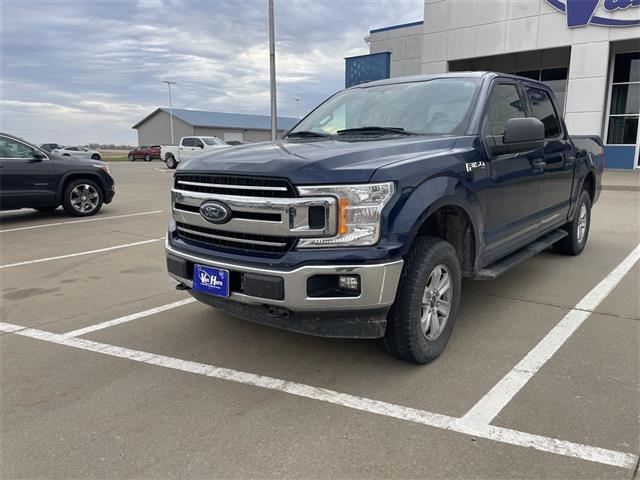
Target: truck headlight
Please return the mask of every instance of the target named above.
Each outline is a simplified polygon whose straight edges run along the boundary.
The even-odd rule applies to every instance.
[[[371,184],[299,187],[300,195],[305,196],[335,196],[338,200],[338,217],[337,235],[329,238],[306,238],[299,241],[298,248],[309,248],[347,246],[370,246],[376,244],[380,237],[381,214],[384,207],[394,195],[395,189],[393,182]]]

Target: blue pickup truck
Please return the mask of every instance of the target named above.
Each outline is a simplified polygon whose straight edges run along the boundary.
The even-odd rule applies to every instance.
[[[579,255],[587,243],[592,207],[599,197],[604,160],[601,138],[569,136],[552,91],[546,85],[525,78],[489,72],[462,73],[396,78],[364,84],[341,91],[321,104],[278,141],[233,147],[190,159],[175,172],[172,193],[172,219],[166,240],[167,270],[194,298],[236,317],[312,335],[357,338],[381,338],[389,353],[408,362],[427,363],[442,353],[454,327],[463,278],[490,280],[549,247],[562,254]]]

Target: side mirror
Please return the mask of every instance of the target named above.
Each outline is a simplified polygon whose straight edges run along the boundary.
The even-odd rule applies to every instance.
[[[199,147],[202,149],[204,149],[204,144],[200,144]]]
[[[544,142],[545,134],[545,128],[543,123],[536,118],[530,117],[528,118],[512,118],[507,121],[504,133],[503,143],[510,145],[523,144]]]
[[[527,118],[513,118],[508,120],[502,137],[494,137],[495,145],[492,149],[492,153],[495,155],[524,152],[544,148],[545,130],[544,124],[536,118],[529,117]]]
[[[46,155],[39,151],[34,150],[33,153],[31,161],[34,162],[40,162],[44,159],[47,158]]]

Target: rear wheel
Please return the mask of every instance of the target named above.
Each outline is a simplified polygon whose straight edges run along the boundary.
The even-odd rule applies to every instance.
[[[63,207],[68,214],[75,216],[88,216],[96,214],[101,209],[103,202],[103,194],[101,189],[94,181],[83,179],[77,179],[69,183],[65,189],[63,200]]]
[[[554,244],[554,250],[559,253],[569,255],[579,255],[585,248],[589,233],[591,216],[591,200],[588,192],[583,190],[579,197],[573,220],[565,225],[563,229],[567,231],[568,235]]]
[[[128,155],[128,160],[133,162],[134,160],[135,162],[135,157],[131,154]]]
[[[174,158],[173,155],[168,155],[166,158],[165,162],[167,166],[167,168],[171,169],[175,169],[177,167],[177,163]]]
[[[93,154],[91,157],[91,159],[96,160],[100,160],[101,158],[99,154]]]
[[[383,341],[388,352],[397,358],[410,362],[424,364],[436,359],[444,350],[453,329],[460,297],[461,273],[458,256],[451,244],[441,239],[432,237],[418,237],[405,261],[395,302],[389,312],[386,334]]]

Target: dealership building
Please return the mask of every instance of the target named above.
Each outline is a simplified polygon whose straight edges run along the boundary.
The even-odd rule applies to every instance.
[[[638,121],[640,114],[640,0],[425,0],[423,21],[371,30],[367,38],[371,54],[346,59],[346,82],[348,86],[375,79],[420,74],[434,74],[453,71],[488,70],[516,74],[545,82],[554,90],[571,134],[600,134],[605,142],[607,168],[640,168],[640,138],[638,134]]]

